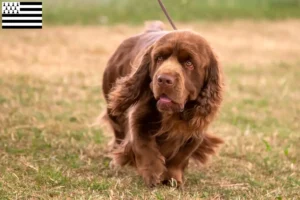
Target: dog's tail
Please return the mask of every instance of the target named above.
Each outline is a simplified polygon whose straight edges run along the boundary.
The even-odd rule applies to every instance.
[[[145,32],[154,32],[163,31],[165,28],[165,26],[163,22],[161,21],[146,21],[145,24]]]

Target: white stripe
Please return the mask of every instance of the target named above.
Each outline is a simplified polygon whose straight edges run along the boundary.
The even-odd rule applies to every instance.
[[[42,26],[42,23],[2,23],[2,26]]]
[[[2,20],[42,20],[42,17],[2,17]]]
[[[19,14],[42,14],[42,11],[20,11]]]
[[[23,8],[42,8],[42,5],[21,5],[18,7]]]

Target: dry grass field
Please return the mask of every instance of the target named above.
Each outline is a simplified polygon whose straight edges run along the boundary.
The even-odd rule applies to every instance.
[[[112,170],[109,166],[109,160],[105,155],[112,134],[98,123],[97,118],[105,107],[101,89],[102,72],[109,57],[122,40],[143,30],[143,26],[131,27],[125,25],[107,26],[46,26],[41,30],[0,30],[0,199],[160,199],[300,199],[300,35],[300,20],[273,21],[237,21],[228,22],[208,22],[177,24],[178,27],[192,29],[204,36],[213,46],[223,64],[226,77],[226,92],[222,110],[210,129],[226,141],[217,156],[213,157],[208,165],[196,168],[193,164],[187,172],[185,188],[181,191],[171,187],[162,186],[152,189],[146,188],[138,175],[131,169]]]

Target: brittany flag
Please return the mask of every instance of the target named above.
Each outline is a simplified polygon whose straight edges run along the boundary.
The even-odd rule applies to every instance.
[[[5,29],[33,29],[37,28],[41,29],[42,27],[42,2],[2,2],[2,28]]]

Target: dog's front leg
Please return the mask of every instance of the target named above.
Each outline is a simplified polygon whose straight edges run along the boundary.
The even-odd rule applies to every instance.
[[[183,174],[184,170],[188,164],[190,158],[196,149],[199,147],[200,143],[197,139],[190,139],[190,141],[186,143],[183,147],[181,147],[177,154],[171,159],[167,161],[166,165],[167,169],[167,171],[164,175],[164,182],[170,182],[168,181],[172,178],[176,180],[179,187],[182,186],[183,182]]]
[[[160,153],[157,148],[154,139],[148,138],[142,138],[140,137],[133,141],[133,149],[136,161],[136,165],[138,172],[143,178],[146,184],[150,187],[151,187],[155,186],[161,182],[161,178],[162,174],[166,171],[165,163],[165,159],[164,158]]]
[[[135,159],[135,162],[138,172],[143,178],[146,184],[150,187],[154,186],[161,182],[162,175],[166,170],[165,164],[165,160],[164,156],[160,153],[154,136],[153,135],[159,127],[158,120],[159,113],[154,113],[154,109],[149,106],[149,104],[145,105],[140,102],[134,107],[134,111],[129,115],[130,127],[131,127],[130,131],[132,147]]]

